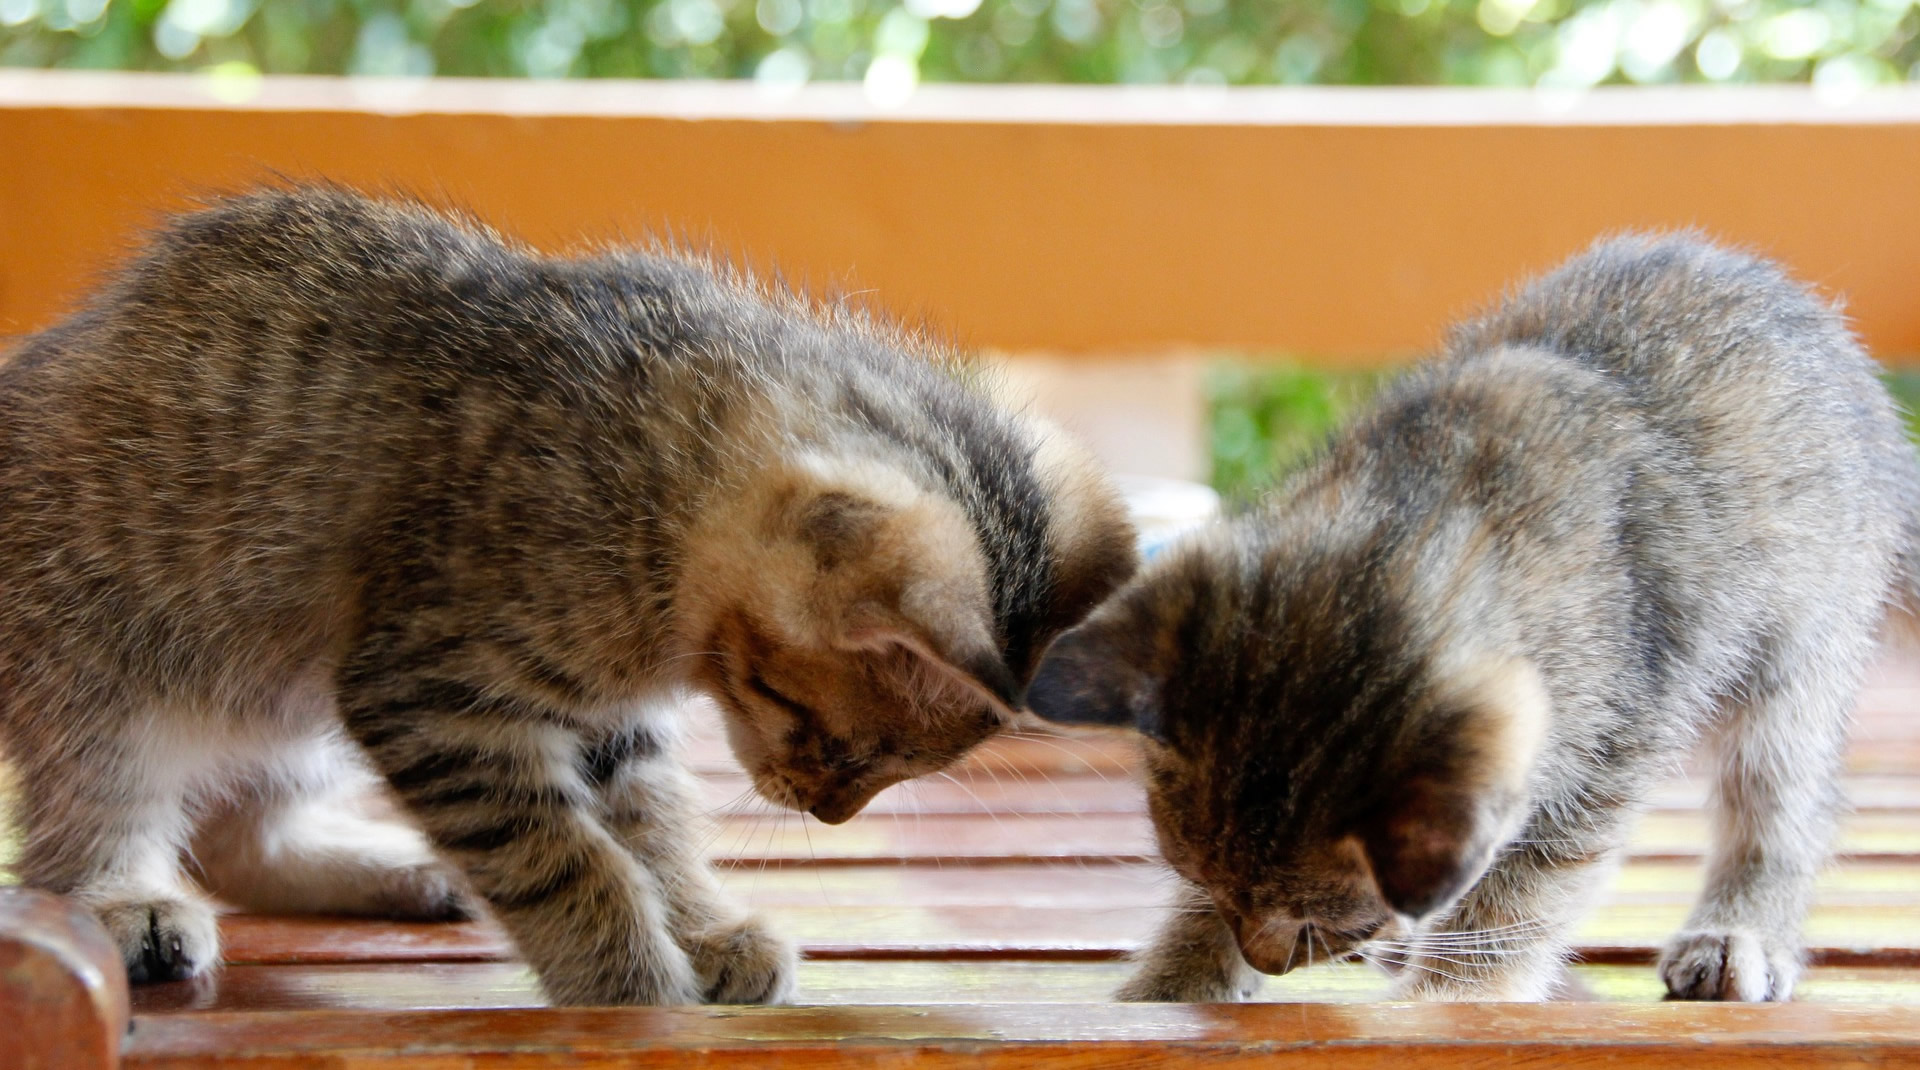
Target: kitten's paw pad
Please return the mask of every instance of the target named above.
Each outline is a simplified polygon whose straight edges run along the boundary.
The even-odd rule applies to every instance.
[[[131,983],[138,984],[182,980],[205,974],[217,964],[219,941],[216,915],[207,905],[179,899],[104,904],[95,910],[122,953]]]
[[[758,919],[748,919],[732,925],[715,929],[696,937],[690,956],[701,983],[705,1002],[723,1004],[758,1004],[778,1002],[791,995],[797,958],[792,946],[766,928]]]
[[[1738,929],[1725,931],[1690,931],[1679,934],[1662,951],[1658,969],[1672,999],[1761,1002],[1789,999],[1802,966],[1798,949],[1766,940],[1759,933]]]
[[[1172,974],[1142,970],[1127,981],[1115,994],[1114,999],[1119,1002],[1220,1003],[1242,1002],[1252,998],[1257,989],[1258,981],[1252,978],[1238,979],[1209,976]]]

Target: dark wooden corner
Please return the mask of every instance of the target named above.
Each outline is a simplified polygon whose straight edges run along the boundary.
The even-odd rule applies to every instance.
[[[122,1042],[129,1025],[129,990],[125,969],[107,935],[91,913],[75,904],[44,892],[18,888],[0,888],[0,1067],[30,1070],[108,1070],[120,1064]]]

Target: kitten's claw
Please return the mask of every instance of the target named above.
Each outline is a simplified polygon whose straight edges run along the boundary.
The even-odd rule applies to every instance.
[[[1723,931],[1699,930],[1682,932],[1670,941],[1660,956],[1658,969],[1672,1000],[1783,1001],[1790,998],[1802,964],[1798,949],[1768,941],[1756,932],[1732,929]]]
[[[203,904],[178,899],[101,905],[95,910],[122,953],[131,983],[138,984],[183,980],[207,973],[218,960],[218,925],[212,909]]]
[[[759,1004],[779,1002],[791,994],[796,968],[796,954],[789,944],[766,928],[758,919],[749,918],[733,925],[712,930],[698,937],[689,951],[706,1003]]]

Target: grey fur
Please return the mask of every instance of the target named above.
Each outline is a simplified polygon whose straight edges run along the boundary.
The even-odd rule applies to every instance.
[[[1050,650],[1028,696],[1035,711],[1054,720],[1136,725],[1146,734],[1150,801],[1164,853],[1199,898],[1168,924],[1123,999],[1231,999],[1244,988],[1246,960],[1273,972],[1356,951],[1398,970],[1403,995],[1438,999],[1541,999],[1556,983],[1573,923],[1651,789],[1701,739],[1718,762],[1707,889],[1658,967],[1672,995],[1686,999],[1787,999],[1802,964],[1800,926],[1832,836],[1847,720],[1889,605],[1913,605],[1920,473],[1876,369],[1832,310],[1769,263],[1686,237],[1629,236],[1603,242],[1454,333],[1445,353],[1391,386],[1263,506],[1167,553]]]
[[[944,765],[1001,725],[1039,650],[1131,572],[1131,535],[1114,494],[1078,454],[1042,424],[994,409],[939,346],[844,307],[818,307],[670,251],[547,259],[427,208],[314,189],[252,193],[177,219],[84,310],[25,343],[0,370],[0,738],[18,773],[24,882],[81,897],[107,921],[136,979],[193,976],[217,962],[215,918],[182,862],[215,894],[258,909],[450,917],[478,893],[558,1002],[769,1001],[788,990],[793,958],[786,945],[721,898],[696,848],[699,813],[674,753],[672,709],[688,687],[718,698],[737,750],[769,798],[841,821],[887,784]],[[365,786],[370,765],[425,834],[353,816],[339,801]]]

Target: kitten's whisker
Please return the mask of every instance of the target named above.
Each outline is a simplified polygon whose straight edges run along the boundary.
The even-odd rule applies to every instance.
[[[1468,944],[1486,942],[1498,942],[1528,937],[1553,927],[1546,919],[1480,930],[1463,930],[1422,933],[1408,939],[1417,939],[1433,943]]]
[[[809,857],[813,864],[810,868],[814,871],[823,904],[831,906],[831,902],[825,886],[822,868],[819,864],[819,857],[811,841],[810,831],[807,824],[807,815],[802,813],[800,823],[808,850]]]
[[[1380,946],[1397,953],[1418,955],[1453,961],[1458,961],[1480,955],[1499,957],[1519,955],[1528,953],[1530,949],[1518,948],[1438,948],[1417,945],[1389,944],[1382,942]]]
[[[680,660],[698,657],[714,657],[723,656],[724,652],[716,650],[709,651],[690,651],[664,657],[653,664],[657,667],[667,665]]]
[[[1054,738],[1026,732],[1007,733],[1007,737],[1029,741],[1045,746],[1086,765],[1088,771],[1105,783],[1110,785],[1112,780],[1083,755],[1075,753],[1072,749],[1062,745]]]
[[[1408,959],[1400,962],[1383,962],[1363,952],[1361,957],[1370,964],[1391,972],[1396,968],[1416,969],[1458,983],[1469,983],[1470,979]]]

